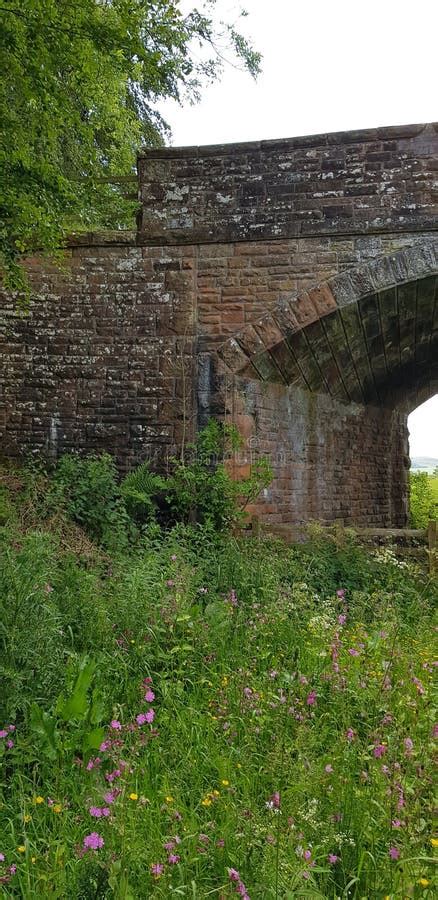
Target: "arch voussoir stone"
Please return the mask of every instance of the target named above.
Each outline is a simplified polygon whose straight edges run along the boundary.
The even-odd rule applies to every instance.
[[[263,317],[248,325],[218,348],[217,353],[229,372],[236,375],[248,369],[248,363],[254,364],[257,371],[272,372],[271,363],[260,366],[260,361],[266,353],[293,334],[337,311],[357,303],[364,297],[438,273],[438,240],[430,239],[421,244],[406,248],[341,273],[290,298],[281,300]],[[279,380],[284,381],[282,374]]]

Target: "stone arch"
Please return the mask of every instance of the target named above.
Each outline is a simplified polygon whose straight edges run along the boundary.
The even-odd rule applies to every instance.
[[[298,387],[313,392],[330,394],[335,400],[365,404],[399,406],[410,411],[438,390],[438,309],[437,296],[438,274],[438,240],[428,239],[423,242],[349,270],[275,305],[266,315],[250,324],[219,347],[217,352],[226,373],[243,378]]]

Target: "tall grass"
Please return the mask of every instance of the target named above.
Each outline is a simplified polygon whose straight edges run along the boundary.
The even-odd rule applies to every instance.
[[[64,519],[39,521],[29,511],[29,494],[4,491],[0,581],[0,648],[1,696],[0,875],[4,897],[46,898],[230,898],[391,898],[435,896],[432,862],[437,842],[433,832],[433,759],[437,735],[432,686],[437,584],[387,551],[368,552],[342,531],[291,549],[275,542],[239,541],[204,528],[151,529],[133,549],[107,555]]]

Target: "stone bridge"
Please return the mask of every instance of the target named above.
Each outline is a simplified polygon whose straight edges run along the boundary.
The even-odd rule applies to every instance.
[[[275,479],[256,506],[263,520],[273,523],[301,523],[313,519],[363,525],[402,526],[407,522],[408,412],[438,391],[437,291],[438,260],[436,182],[438,163],[438,125],[429,124],[377,129],[244,144],[145,151],[138,160],[140,209],[137,232],[84,236],[70,242],[62,269],[38,257],[27,261],[35,293],[28,316],[18,315],[13,299],[4,298],[0,319],[7,370],[3,379],[2,444],[4,456],[40,452],[52,457],[72,449],[114,452],[123,468],[150,456],[160,465],[213,415],[235,422],[246,439],[246,450],[231,464],[243,475],[257,454],[270,455]]]

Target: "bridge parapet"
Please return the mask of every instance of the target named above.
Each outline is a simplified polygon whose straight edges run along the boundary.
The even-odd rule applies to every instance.
[[[280,140],[198,147],[167,148],[144,151],[138,161],[141,208],[138,236],[139,244],[201,243],[277,239],[323,235],[358,235],[429,230],[437,228],[438,208],[434,191],[438,150],[438,127],[436,123],[362,130]]]

